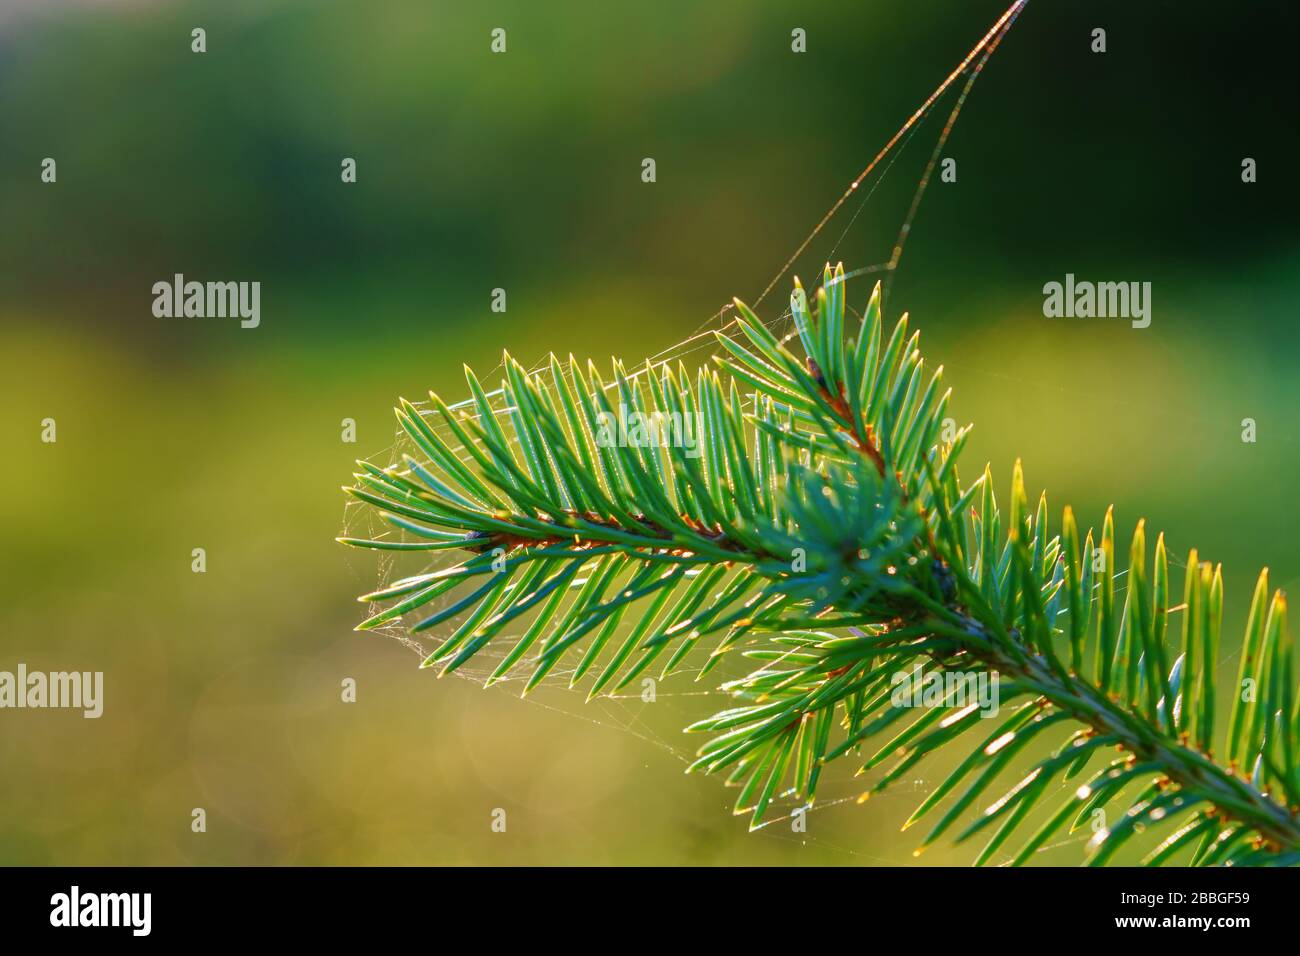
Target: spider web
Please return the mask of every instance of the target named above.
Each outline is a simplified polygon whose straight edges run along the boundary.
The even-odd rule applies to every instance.
[[[822,261],[831,261],[904,151],[947,99],[952,103],[915,187],[888,259],[853,269],[844,278],[878,274],[886,301],[922,200],[954,126],[982,70],[1029,1],[1015,0],[857,175],[777,271],[752,304],[755,312],[809,250],[823,249]],[[553,669],[525,699],[533,705],[635,737],[684,767],[695,758],[680,729],[733,700],[717,687],[728,679],[748,673],[754,668],[730,654],[700,682],[700,667],[680,667],[664,682],[648,676],[622,690],[604,694],[584,703],[569,685],[580,654],[572,654]],[[364,570],[354,565],[359,578],[375,582],[366,591],[383,589],[409,576],[458,563],[456,552],[354,552],[352,562],[365,560]],[[650,357],[626,375],[632,381],[692,357],[698,363],[714,352],[714,333],[737,327],[730,303],[706,319],[690,337]],[[779,795],[785,809],[810,814],[863,801],[863,782],[854,780],[848,760],[828,767],[811,808],[795,802],[790,794]],[[451,675],[483,684],[508,653],[527,623],[499,635]],[[898,865],[902,861],[886,859],[772,824],[790,823],[790,816],[774,816],[755,830],[770,839],[809,844],[870,862]],[[343,514],[343,536],[379,540],[397,536],[368,504],[349,498]],[[400,618],[374,629],[425,660],[440,641],[436,632],[428,642],[412,635]],[[396,427],[392,444],[371,458],[372,464],[403,469],[403,456],[428,461],[405,432]],[[468,462],[468,455],[428,400],[411,401],[429,426]],[[902,798],[914,800],[927,781],[903,780],[871,798],[873,802]],[[511,672],[491,684],[493,689],[509,692],[522,686],[529,672],[527,656]],[[789,305],[765,324],[784,343],[796,335]],[[502,388],[485,392],[495,417],[509,413]],[[448,406],[460,418],[474,420],[479,414],[471,398]],[[591,567],[581,569],[569,586],[581,588]],[[827,244],[831,223],[844,223],[835,239]],[[496,380],[505,367],[499,364],[483,381]],[[541,372],[548,366],[540,362],[528,371]],[[706,783],[721,789],[721,779]]]

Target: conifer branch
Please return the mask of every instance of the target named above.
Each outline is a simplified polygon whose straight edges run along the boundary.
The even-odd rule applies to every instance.
[[[756,670],[722,685],[736,705],[686,729],[710,735],[690,769],[723,774],[740,790],[735,809],[759,825],[780,795],[811,805],[825,764],[856,753],[879,791],[943,746],[962,747],[964,760],[916,809],[907,828],[946,805],[921,847],[965,823],[955,839],[989,836],[976,861],[1026,862],[1054,836],[1111,815],[1089,843],[1089,862],[1105,863],[1137,836],[1158,831],[1148,863],[1284,865],[1300,862],[1300,781],[1294,748],[1300,726],[1284,597],[1261,575],[1250,607],[1226,730],[1215,706],[1223,591],[1221,570],[1189,554],[1181,604],[1174,603],[1163,534],[1149,553],[1143,521],[1135,527],[1126,570],[1117,568],[1114,514],[1082,538],[1069,507],[1056,534],[1049,531],[1045,495],[1032,510],[1017,462],[1005,514],[997,503],[990,470],[963,486],[956,466],[970,427],[946,434],[942,368],[929,375],[906,316],[884,337],[878,284],[854,335],[846,326],[844,269],[826,270],[812,305],[797,282],[790,308],[802,358],[737,301],[739,340],[720,333],[714,369],[651,364],[634,376],[615,361],[611,383],[572,359],[531,374],[507,355],[500,390],[489,395],[467,369],[471,400],[453,409],[433,393],[428,411],[403,400],[396,414],[415,451],[389,469],[363,463],[349,492],[376,509],[397,534],[343,542],[367,548],[468,552],[458,565],[428,570],[360,598],[376,607],[358,630],[397,626],[417,633],[459,620],[423,663],[447,673],[462,667],[489,645],[514,641],[486,683],[526,670],[525,694],[564,662],[571,687],[587,681],[589,697],[615,692],[652,668],[665,677],[693,662],[701,680],[729,653],[756,662]],[[899,706],[898,690],[911,673],[937,689],[936,707]],[[998,681],[998,717],[965,696],[965,677]],[[1012,786],[973,816],[968,812],[1018,771]],[[1064,803],[1045,811],[1065,780],[1080,782]]]

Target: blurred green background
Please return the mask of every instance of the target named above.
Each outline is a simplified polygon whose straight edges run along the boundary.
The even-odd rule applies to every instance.
[[[580,694],[546,688],[533,700],[432,675],[394,641],[351,633],[376,563],[336,545],[353,458],[386,454],[396,396],[462,395],[461,362],[491,371],[505,346],[529,364],[554,351],[638,361],[691,335],[734,294],[752,301],[842,190],[1002,11],[1003,0],[688,3],[7,2],[0,12],[0,444],[6,459],[0,507],[0,669],[104,670],[106,714],[96,722],[64,711],[0,711],[0,861],[7,864],[910,863],[914,838],[897,828],[942,767],[923,765],[912,784],[857,807],[851,766],[837,767],[804,835],[776,825],[751,836],[719,780],[683,776],[686,723],[718,706],[700,685],[663,683],[658,701],[583,705]],[[1298,19],[1283,3],[1034,3],[984,72],[944,153],[957,159],[958,182],[931,184],[889,299],[890,318],[908,309],[956,390],[954,414],[977,423],[965,473],[991,461],[1004,486],[1019,455],[1032,485],[1094,524],[1113,500],[1123,528],[1144,515],[1181,556],[1193,545],[1226,568],[1230,660],[1253,576],[1266,564],[1281,587],[1300,581],[1300,523],[1290,496],[1300,465],[1296,308],[1300,253],[1288,163],[1300,150],[1291,101],[1280,89]],[[830,256],[853,268],[886,260],[951,99],[944,100],[860,209],[852,202],[811,245],[795,271],[807,278]],[[1042,284],[1065,276],[1153,282],[1153,324],[1042,318]],[[178,272],[195,279],[261,281],[262,327],[243,331],[235,320],[154,318],[151,285]],[[922,862],[965,863],[974,851],[938,847]],[[1042,862],[1076,863],[1081,847],[1048,849]],[[507,28],[508,53],[489,54],[489,30]],[[1108,29],[1108,53],[1089,53],[1090,30]],[[58,184],[39,182],[42,158],[58,160]],[[357,158],[358,182],[340,183],[341,158]],[[208,833],[190,833],[191,808],[207,809]],[[1259,161],[1259,183],[1240,182],[1244,156]],[[507,834],[489,831],[492,808],[508,809]],[[358,703],[340,703],[342,678],[357,679]],[[207,54],[190,53],[192,28],[207,29]],[[488,310],[494,287],[508,289],[508,312]],[[656,158],[658,182],[640,182],[641,158]],[[807,30],[808,53],[790,52],[792,28]],[[1242,418],[1257,419],[1258,443],[1240,441]],[[43,418],[57,419],[57,444],[39,441]],[[208,572],[190,572],[193,547],[207,549]],[[339,440],[346,417],[359,423],[356,445]],[[870,285],[859,279],[849,301],[861,308]]]

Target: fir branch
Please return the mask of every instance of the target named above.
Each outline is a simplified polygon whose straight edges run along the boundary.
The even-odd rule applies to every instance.
[[[1031,510],[1019,462],[1004,515],[989,472],[963,486],[956,465],[970,427],[944,435],[950,392],[927,370],[906,315],[884,337],[878,284],[853,335],[847,328],[843,268],[827,269],[812,305],[797,280],[790,307],[801,357],[738,301],[736,323],[743,341],[719,333],[715,369],[649,365],[635,376],[615,362],[611,382],[571,359],[531,374],[507,355],[497,404],[467,369],[470,401],[454,409],[433,394],[428,413],[403,400],[395,414],[421,456],[383,470],[363,462],[351,491],[403,536],[341,540],[361,548],[465,551],[471,556],[453,567],[429,570],[361,598],[378,606],[359,630],[401,623],[417,632],[464,617],[423,663],[449,672],[464,665],[516,623],[524,628],[487,683],[529,667],[525,693],[568,660],[571,686],[590,678],[590,696],[614,692],[656,665],[665,677],[695,659],[702,678],[729,652],[758,663],[752,673],[722,685],[736,705],[686,729],[710,735],[690,769],[723,774],[740,789],[735,809],[759,825],[780,795],[812,803],[825,764],[852,752],[881,774],[872,791],[885,788],[925,757],[945,747],[962,747],[966,758],[916,809],[908,828],[949,802],[920,846],[946,835],[979,801],[1012,782],[955,836],[990,835],[976,862],[986,862],[1036,820],[1009,860],[1023,864],[1053,836],[1125,801],[1089,844],[1090,862],[1101,864],[1146,830],[1165,834],[1146,856],[1149,863],[1290,864],[1300,861],[1300,782],[1294,745],[1300,728],[1284,596],[1261,575],[1251,604],[1226,732],[1215,706],[1223,594],[1222,571],[1189,554],[1181,604],[1174,607],[1164,537],[1149,555],[1144,523],[1136,525],[1125,570],[1117,568],[1115,518],[1108,512],[1097,540],[1065,508],[1059,534],[1050,533],[1045,495]],[[912,671],[920,675],[994,677],[1010,714],[982,733],[983,709],[963,698],[961,681],[941,683],[941,708],[898,706],[896,687]],[[1054,783],[1082,781],[1065,803],[1044,814]],[[649,429],[631,437],[613,433],[628,413]],[[1048,748],[1013,778],[1016,757]],[[613,638],[630,610],[633,627],[620,644]]]

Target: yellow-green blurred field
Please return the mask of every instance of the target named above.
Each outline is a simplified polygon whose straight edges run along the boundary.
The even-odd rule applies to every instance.
[[[850,764],[836,768],[804,835],[778,825],[750,835],[720,781],[681,774],[694,742],[680,728],[721,705],[710,684],[665,681],[658,700],[583,705],[583,694],[546,687],[531,698],[434,675],[393,640],[352,633],[376,574],[372,557],[336,545],[353,458],[387,454],[396,396],[463,395],[462,362],[490,372],[505,347],[531,365],[550,351],[640,360],[690,336],[733,294],[752,299],[870,156],[1000,12],[1000,2],[880,3],[865,5],[673,4],[616,10],[520,3],[468,8],[412,3],[66,4],[0,19],[1,447],[0,666],[105,671],[105,713],[0,711],[0,864],[912,863],[913,837],[897,828],[944,765],[923,765],[914,782],[857,806]],[[958,421],[976,421],[965,473],[991,462],[1003,490],[1020,456],[1030,485],[1095,525],[1113,500],[1122,529],[1145,516],[1180,559],[1191,546],[1226,567],[1226,660],[1233,660],[1250,585],[1263,564],[1279,587],[1300,583],[1300,524],[1290,494],[1300,471],[1300,381],[1295,374],[1300,257],[1293,221],[1264,190],[1241,196],[1233,150],[1213,151],[1193,112],[1167,106],[1156,126],[1118,78],[1095,78],[1091,119],[1058,115],[1078,76],[1040,71],[1077,23],[1045,4],[1030,8],[977,87],[948,150],[961,158],[958,184],[932,185],[892,293],[889,319],[910,310],[929,358],[946,366]],[[804,275],[830,254],[852,267],[885,259],[938,127],[925,126],[838,245],[851,210],[809,248]],[[1067,273],[1154,282],[1153,326],[1043,319],[1040,286]],[[176,273],[263,282],[262,327],[151,316],[149,286]],[[1166,81],[1210,111],[1225,98],[1209,75]],[[1258,153],[1282,156],[1297,135],[1260,117]],[[488,61],[488,29],[508,25],[511,52]],[[971,850],[938,846],[922,862],[964,863]],[[1043,863],[1075,863],[1078,841],[1044,851]],[[790,25],[808,28],[808,58],[789,54]],[[190,26],[207,23],[209,53],[189,53]],[[339,157],[358,157],[358,184],[339,183]],[[38,182],[43,156],[59,158],[58,184]],[[507,314],[487,310],[491,288],[509,289]],[[639,182],[641,157],[657,157],[659,182]],[[1227,185],[1197,186],[1222,157]],[[508,833],[490,832],[492,808],[509,809]],[[190,832],[193,807],[208,810],[207,834]],[[357,679],[358,702],[340,703],[342,678]],[[191,573],[192,548],[206,548],[208,572]],[[357,444],[340,442],[341,420],[357,421]],[[1244,417],[1257,419],[1258,442],[1240,441]],[[860,309],[871,287],[857,279],[848,301]],[[40,442],[45,417],[57,420],[57,443]],[[1142,71],[1119,51],[1112,69]]]

